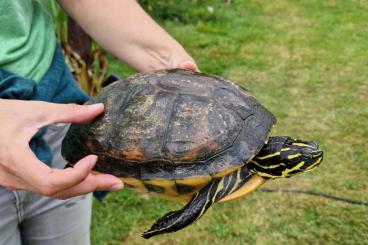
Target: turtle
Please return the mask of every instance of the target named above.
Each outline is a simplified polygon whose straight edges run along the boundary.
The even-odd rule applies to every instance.
[[[105,104],[105,112],[89,123],[82,125],[72,125],[63,141],[62,154],[70,166],[81,158],[89,154],[96,154],[99,158],[92,172],[111,174],[121,178],[127,187],[139,192],[152,193],[167,198],[187,202],[182,209],[168,213],[156,221],[149,230],[141,234],[146,239],[159,234],[177,231],[191,224],[200,218],[212,204],[236,199],[248,195],[270,179],[289,177],[296,174],[313,170],[320,164],[323,158],[323,152],[316,142],[296,139],[289,136],[270,136],[271,129],[276,123],[276,117],[269,111],[249,92],[232,81],[218,76],[181,69],[168,69],[136,74],[124,79],[120,79],[108,85],[95,97],[90,99],[86,104],[101,103]]]

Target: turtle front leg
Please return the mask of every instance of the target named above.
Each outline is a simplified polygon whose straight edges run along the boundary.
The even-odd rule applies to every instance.
[[[142,234],[142,237],[146,239],[159,234],[173,232],[177,231],[191,224],[200,218],[212,204],[219,201],[226,196],[234,192],[246,183],[253,174],[249,170],[245,165],[242,168],[232,173],[221,178],[216,178],[203,188],[181,209],[176,211],[170,212],[166,214],[155,222],[150,229]]]

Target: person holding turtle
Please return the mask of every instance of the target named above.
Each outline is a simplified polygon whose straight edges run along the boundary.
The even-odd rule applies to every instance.
[[[105,174],[96,176],[89,174],[97,159],[94,155],[87,156],[75,163],[73,168],[64,169],[65,163],[60,154],[61,142],[68,128],[68,123],[83,123],[91,120],[104,111],[103,104],[81,106],[88,98],[78,87],[66,65],[54,33],[51,18],[36,0],[13,0],[0,2],[0,124],[0,244],[90,244],[90,236],[91,192],[98,190],[118,190],[124,188],[121,180],[111,175]],[[182,46],[153,21],[134,0],[87,1],[79,0],[58,0],[62,7],[72,17],[103,47],[117,57],[138,71],[147,71],[168,68],[180,68],[198,70],[193,58],[186,52]]]

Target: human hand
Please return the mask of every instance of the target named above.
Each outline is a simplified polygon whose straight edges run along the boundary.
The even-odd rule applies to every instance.
[[[75,164],[73,168],[61,169],[53,169],[49,167],[36,158],[35,154],[30,150],[29,143],[32,137],[37,133],[39,129],[47,125],[57,123],[83,123],[92,119],[104,111],[103,104],[88,105],[84,106],[72,104],[63,105],[44,102],[34,101],[8,100],[0,99],[0,113],[1,117],[0,124],[0,186],[10,189],[16,190],[20,189],[55,198],[63,199],[88,193],[97,190],[117,190],[123,187],[121,180],[111,175],[103,174],[93,176],[90,172],[96,163],[97,157],[93,155],[87,156]]]

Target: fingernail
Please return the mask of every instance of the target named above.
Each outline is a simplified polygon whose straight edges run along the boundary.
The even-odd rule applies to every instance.
[[[89,161],[90,170],[92,170],[98,158],[96,155],[91,155]]]
[[[94,109],[100,109],[104,108],[104,104],[102,103],[97,103],[95,104],[87,105],[89,108]]]
[[[121,182],[119,183],[117,183],[111,186],[110,189],[111,191],[115,191],[120,190],[124,188],[124,184]]]
[[[181,68],[189,70],[196,72],[200,72],[199,71],[198,67],[192,62],[188,61],[186,62],[184,62],[181,64]]]

